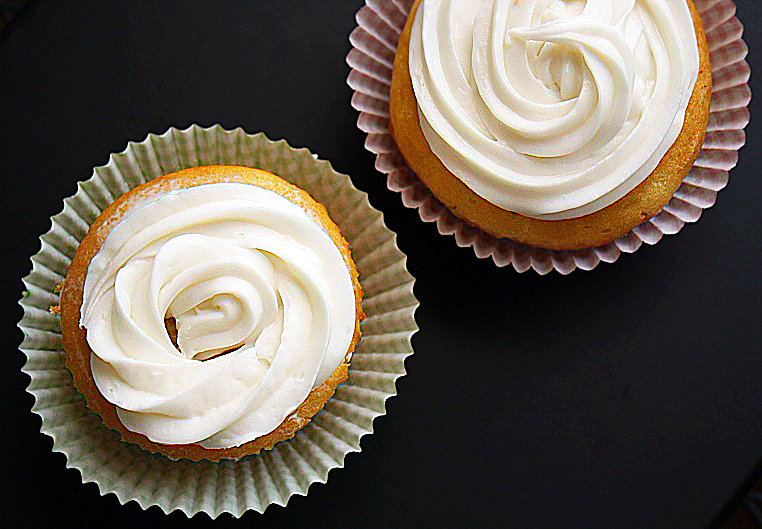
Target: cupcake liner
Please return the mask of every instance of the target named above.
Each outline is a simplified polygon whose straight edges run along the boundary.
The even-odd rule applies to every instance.
[[[679,232],[686,223],[696,222],[704,209],[713,206],[717,193],[728,183],[728,171],[737,164],[739,150],[745,143],[744,127],[749,123],[748,104],[752,98],[748,83],[751,71],[745,60],[748,49],[742,38],[743,26],[735,17],[736,7],[732,0],[693,0],[703,20],[710,51],[714,83],[707,136],[702,150],[692,169],[669,203],[658,215],[633,229],[630,233],[606,245],[577,251],[557,251],[532,247],[506,239],[498,239],[468,224],[451,214],[421,182],[406,164],[389,132],[389,93],[397,42],[414,0],[367,0],[356,16],[357,26],[349,38],[352,47],[346,59],[351,69],[347,82],[354,91],[352,106],[360,112],[356,126],[368,135],[364,147],[376,155],[375,169],[387,175],[387,188],[400,193],[405,207],[417,209],[423,222],[435,222],[440,235],[454,235],[457,244],[462,247],[472,247],[478,259],[491,257],[499,268],[511,264],[518,273],[531,269],[545,275],[553,269],[565,275],[576,269],[591,270],[601,262],[615,262],[622,253],[633,253],[644,244],[656,244],[663,236]]]
[[[406,256],[396,247],[396,235],[385,227],[381,213],[370,206],[366,194],[354,188],[348,176],[336,173],[328,162],[319,160],[306,149],[294,149],[284,141],[269,141],[263,134],[249,135],[241,129],[226,131],[219,126],[206,129],[194,126],[184,130],[170,129],[161,136],[150,134],[142,143],[130,143],[124,152],[112,155],[107,165],[95,168],[92,178],[79,184],[77,194],[64,200],[64,211],[52,218],[52,229],[41,237],[41,250],[32,257],[32,272],[23,280],[27,288],[20,302],[25,313],[19,325],[25,335],[21,348],[27,358],[23,371],[32,378],[27,390],[35,397],[33,411],[42,417],[42,432],[54,438],[53,450],[66,454],[67,466],[80,470],[84,482],[96,482],[102,494],[115,493],[121,503],[134,499],[144,508],[156,505],[166,512],[178,509],[190,516],[202,511],[214,518],[225,511],[239,517],[248,509],[262,512],[271,504],[285,505],[293,494],[305,495],[312,482],[325,482],[331,469],[342,467],[346,453],[360,451],[360,437],[373,431],[373,419],[385,413],[385,401],[396,393],[396,379],[405,374],[404,359],[412,353],[411,336],[418,330],[413,316],[418,303],[412,292],[414,279],[406,270]],[[79,243],[102,210],[121,194],[155,177],[189,167],[217,164],[250,166],[268,170],[303,188],[324,205],[350,244],[365,294],[363,337],[354,354],[348,378],[322,410],[293,439],[277,444],[273,449],[238,461],[208,462],[173,461],[119,440],[118,434],[106,428],[99,417],[87,409],[83,398],[75,389],[65,364],[58,317],[49,311],[49,306],[58,304],[57,285],[61,285]]]

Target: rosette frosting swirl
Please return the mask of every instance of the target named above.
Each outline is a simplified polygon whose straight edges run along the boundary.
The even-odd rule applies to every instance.
[[[235,447],[272,431],[307,398],[311,390],[324,382],[344,359],[354,334],[356,313],[354,291],[349,271],[335,243],[296,205],[273,192],[251,185],[221,182],[170,192],[139,207],[118,223],[88,267],[80,322],[87,330],[93,376],[100,393],[115,406],[124,426],[162,444],[197,443],[207,448]],[[177,329],[176,347],[164,326],[167,318],[174,318]]]
[[[605,207],[628,193],[652,172],[681,131],[699,68],[698,47],[690,11],[685,0],[422,0],[411,33],[409,62],[422,130],[435,156],[473,191],[500,208],[537,218],[556,219],[578,217]]]

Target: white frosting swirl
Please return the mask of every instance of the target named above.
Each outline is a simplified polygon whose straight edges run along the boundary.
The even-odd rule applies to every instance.
[[[299,207],[273,192],[251,185],[222,182],[169,192],[129,213],[111,232],[88,268],[80,324],[86,328],[95,383],[102,395],[116,406],[123,426],[164,444],[198,443],[207,448],[234,447],[271,432],[305,400],[312,389],[323,383],[344,359],[354,334],[356,310],[351,276],[336,245]],[[164,319],[176,318],[179,351],[169,339]]]
[[[409,62],[422,130],[436,157],[474,192],[500,208],[536,218],[557,219],[580,217],[611,204],[633,189],[650,174],[679,135],[699,69],[699,52],[691,15],[686,0],[422,0],[411,33]]]

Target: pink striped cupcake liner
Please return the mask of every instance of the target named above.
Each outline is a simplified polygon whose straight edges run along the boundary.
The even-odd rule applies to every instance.
[[[613,263],[624,253],[633,253],[645,243],[653,246],[664,236],[678,233],[686,223],[697,222],[704,210],[714,205],[718,192],[728,184],[729,172],[738,162],[738,151],[745,143],[745,128],[750,118],[748,107],[752,95],[748,84],[750,69],[746,59],[748,48],[742,38],[743,26],[736,17],[736,6],[732,0],[693,0],[703,21],[710,51],[713,80],[713,90],[706,138],[698,159],[671,200],[659,214],[638,226],[625,236],[605,245],[577,251],[558,251],[532,247],[507,239],[498,239],[466,223],[449,212],[421,182],[405,162],[389,132],[389,93],[397,42],[414,0],[366,0],[366,4],[356,14],[357,26],[349,36],[352,47],[346,59],[351,69],[347,82],[354,91],[352,106],[360,112],[357,127],[368,135],[364,147],[376,155],[375,169],[387,175],[387,189],[400,193],[404,206],[417,209],[423,222],[435,222],[440,235],[453,235],[460,247],[472,247],[477,258],[491,258],[498,267],[510,265],[519,273],[532,269],[543,275],[555,270],[565,275],[576,269],[591,270],[601,262]]]

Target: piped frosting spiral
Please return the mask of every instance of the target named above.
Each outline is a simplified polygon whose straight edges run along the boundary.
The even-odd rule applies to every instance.
[[[297,205],[273,192],[251,185],[221,182],[172,191],[141,205],[115,226],[90,264],[85,282],[80,324],[86,328],[94,380],[102,396],[115,405],[122,425],[164,445],[197,443],[206,448],[227,448],[242,444],[272,431],[307,398],[311,390],[324,382],[345,358],[355,330],[356,308],[351,276],[336,245]],[[177,328],[177,348],[170,338],[164,323],[166,318],[174,318]]]
[[[681,0],[424,0],[418,8],[411,35],[409,62],[422,130],[433,152],[451,172],[477,194],[498,207],[531,217],[551,220],[579,217],[610,205],[642,182],[653,170],[679,135],[699,69],[699,53],[692,18],[687,3]]]

